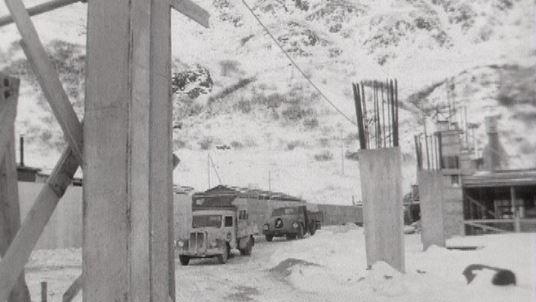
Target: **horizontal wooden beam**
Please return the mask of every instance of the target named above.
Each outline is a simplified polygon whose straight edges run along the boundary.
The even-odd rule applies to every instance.
[[[80,164],[69,146],[62,154],[61,158],[56,165],[46,184],[41,190],[29,212],[27,214],[22,225],[4,256],[0,262],[0,301],[6,301],[11,289],[16,283],[18,278],[29,258],[43,230],[53,213],[60,199],[64,194],[74,175]]]
[[[29,15],[32,16],[48,12],[49,11],[69,5],[77,2],[81,2],[83,0],[54,0],[48,2],[42,3],[27,9]],[[13,23],[14,21],[11,15],[10,15],[0,17],[0,27]]]
[[[171,7],[206,28],[209,28],[209,21],[210,15],[207,11],[190,0],[170,0]]]

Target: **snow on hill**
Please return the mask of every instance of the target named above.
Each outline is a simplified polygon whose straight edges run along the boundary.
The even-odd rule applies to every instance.
[[[505,140],[517,166],[527,159],[533,159],[536,142],[521,129],[530,129],[535,120],[534,77],[534,0],[476,0],[471,2],[454,0],[380,0],[376,1],[322,0],[248,0],[248,4],[307,75],[352,121],[355,117],[350,82],[365,79],[398,78],[402,103],[401,116],[402,147],[404,154],[404,189],[414,182],[414,170],[412,137],[419,129],[420,108],[446,102],[446,78],[457,84],[451,89],[457,103],[469,107],[471,122],[482,125],[483,113],[501,114],[500,128],[504,122]],[[211,12],[211,29],[205,29],[174,11],[172,20],[175,123],[175,150],[183,161],[175,173],[175,182],[204,190],[208,186],[207,165],[209,151],[219,175],[212,167],[212,185],[220,181],[233,185],[252,185],[267,188],[269,173],[272,188],[319,202],[349,204],[353,196],[360,197],[358,163],[343,155],[357,151],[356,127],[330,107],[289,62],[240,1],[218,0],[195,1]],[[51,168],[64,142],[60,131],[16,42],[19,38],[14,25],[0,29],[0,69],[22,77],[23,81],[16,131],[27,138],[28,164]],[[80,117],[83,113],[86,5],[79,3],[33,18],[42,39],[59,70],[65,87]],[[215,148],[219,145],[228,145],[232,149],[223,151]],[[29,7],[42,1],[24,1]],[[1,15],[8,12],[1,2]],[[480,141],[484,138],[480,127]]]

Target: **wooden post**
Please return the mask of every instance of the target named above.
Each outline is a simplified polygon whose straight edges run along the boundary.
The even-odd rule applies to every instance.
[[[0,158],[0,257],[4,256],[15,235],[20,227],[20,208],[18,196],[18,190],[14,138],[14,123],[15,119],[18,94],[19,80],[0,73],[0,131],[6,135],[3,135],[4,142],[0,144],[0,154],[4,154]],[[9,293],[8,302],[30,302],[29,292],[25,280],[24,271],[14,276],[16,277],[15,284],[12,289],[7,289],[5,293]]]
[[[511,209],[514,222],[514,230],[516,233],[521,231],[519,218],[519,214],[517,210],[516,198],[516,194],[515,187],[513,186],[510,187],[511,199]]]
[[[41,302],[47,302],[48,293],[47,292],[47,282],[45,281],[43,281],[39,284],[41,284]]]
[[[168,302],[174,285],[170,264],[170,236],[168,228],[172,198],[171,107],[171,72],[170,7],[168,0],[121,0],[115,1],[96,0],[88,2],[88,13],[87,70],[84,133],[84,152],[86,166],[84,171],[83,256],[83,301],[141,301]]]

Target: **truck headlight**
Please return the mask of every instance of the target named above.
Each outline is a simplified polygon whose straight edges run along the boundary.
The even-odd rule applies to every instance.
[[[177,243],[178,247],[182,247],[181,248],[184,246],[184,242],[181,240],[177,241]]]
[[[269,230],[269,225],[268,224],[264,224],[263,229],[265,230]]]
[[[295,222],[292,224],[293,228],[298,228],[298,226],[299,226],[297,222]]]

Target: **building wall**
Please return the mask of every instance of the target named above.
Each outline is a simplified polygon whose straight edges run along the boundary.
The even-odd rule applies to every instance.
[[[82,239],[82,187],[69,186],[64,196],[59,202],[55,211],[46,226],[35,248],[36,249],[75,248],[81,247]],[[21,219],[24,219],[34,203],[38,195],[45,183],[19,182],[19,197],[21,208]]]

